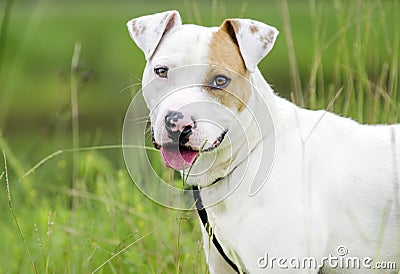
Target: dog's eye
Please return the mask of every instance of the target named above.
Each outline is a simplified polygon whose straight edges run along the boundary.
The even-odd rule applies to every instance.
[[[154,68],[154,71],[157,76],[161,78],[167,78],[168,76],[168,69],[169,71],[168,67],[164,66],[158,66]]]
[[[214,87],[218,89],[222,89],[226,87],[230,82],[230,79],[228,77],[221,75],[217,75],[214,79],[212,85]]]

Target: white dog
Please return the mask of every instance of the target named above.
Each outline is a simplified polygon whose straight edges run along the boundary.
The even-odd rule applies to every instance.
[[[312,111],[303,109],[277,96],[264,79],[256,65],[273,47],[278,32],[275,28],[259,22],[246,19],[228,19],[219,27],[210,28],[194,25],[183,25],[177,10],[132,19],[127,23],[131,37],[144,53],[147,61],[142,80],[143,92],[150,113],[154,145],[160,149],[163,161],[170,167],[179,170],[191,168],[187,183],[202,190],[196,194],[198,205],[205,206],[200,215],[207,227],[202,229],[207,262],[212,273],[319,273],[348,273],[385,272],[381,268],[395,268],[395,262],[400,263],[400,129],[399,125],[385,126],[367,126],[325,111]]]

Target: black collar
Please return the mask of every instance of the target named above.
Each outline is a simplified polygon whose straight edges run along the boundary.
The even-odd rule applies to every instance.
[[[219,243],[216,237],[217,236],[213,234],[212,228],[209,223],[208,220],[208,216],[203,204],[200,194],[200,190],[197,186],[193,186],[192,188],[196,206],[197,211],[200,218],[202,222],[203,226],[207,233],[212,239],[212,241],[214,245],[220,254],[223,258],[233,269],[236,273],[240,273],[240,272],[237,265],[226,255],[223,249]],[[218,180],[222,179],[220,178],[221,179],[216,179]]]

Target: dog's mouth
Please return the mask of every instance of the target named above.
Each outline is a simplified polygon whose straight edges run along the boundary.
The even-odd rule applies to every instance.
[[[213,143],[212,145],[205,149],[201,148],[194,148],[188,145],[181,144],[177,143],[170,143],[159,146],[153,139],[154,146],[158,149],[160,149],[162,159],[165,165],[176,170],[182,170],[190,168],[194,163],[200,153],[209,152],[217,148],[222,142],[228,130],[224,130],[221,134]]]

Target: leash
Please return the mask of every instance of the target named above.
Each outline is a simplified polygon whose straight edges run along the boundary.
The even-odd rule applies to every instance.
[[[213,235],[212,227],[209,224],[208,220],[208,216],[203,204],[198,186],[192,186],[193,196],[195,201],[196,209],[203,225],[203,226],[207,233],[209,237],[212,237],[212,241],[214,245],[219,253],[223,258],[232,268],[235,272],[241,274],[239,273],[247,274],[243,271],[239,271],[239,269],[237,265],[226,255],[222,247],[218,241],[215,235]],[[252,151],[261,143],[264,138],[264,137],[259,141],[258,141],[254,147],[251,151]],[[224,178],[222,177],[217,179],[211,184],[214,184]],[[231,173],[236,169],[238,165],[237,165],[228,173]],[[245,160],[239,161],[239,165],[240,163]]]
[[[212,241],[214,245],[220,254],[223,258],[233,269],[236,273],[240,273],[239,269],[235,263],[226,255],[223,249],[217,239],[215,235],[213,235],[212,227],[209,224],[208,220],[208,216],[203,204],[200,194],[199,188],[197,186],[193,186],[192,189],[197,211],[200,218],[202,222],[204,228],[209,236],[210,237],[212,237]]]

